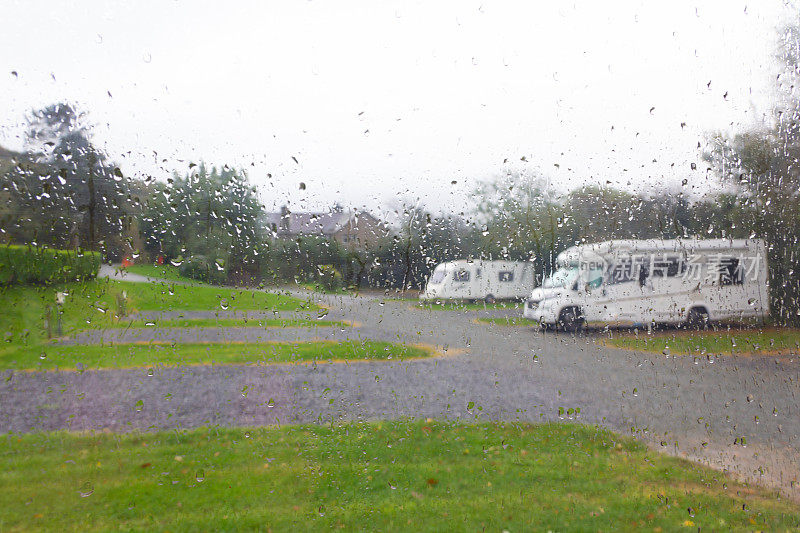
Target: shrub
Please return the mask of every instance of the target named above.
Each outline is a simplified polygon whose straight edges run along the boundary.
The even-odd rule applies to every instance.
[[[332,265],[318,265],[318,273],[316,281],[324,290],[331,291],[335,291],[340,289],[344,286],[341,273]]]
[[[0,246],[0,284],[6,285],[15,284],[45,284],[87,280],[96,277],[101,263],[101,255],[97,252],[62,250],[40,247],[21,245]]]
[[[227,278],[227,274],[222,266],[218,265],[217,261],[212,260],[202,255],[198,254],[183,262],[180,268],[180,274],[185,277],[212,284],[223,285]]]

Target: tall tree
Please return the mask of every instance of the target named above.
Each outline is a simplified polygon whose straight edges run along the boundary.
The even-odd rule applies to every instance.
[[[141,217],[140,226],[148,250],[155,254],[162,254],[193,276],[216,281],[237,281],[256,275],[264,237],[261,225],[262,207],[258,200],[256,190],[250,183],[245,172],[227,167],[209,169],[201,164],[182,176],[176,174],[165,183],[159,183],[154,186]]]
[[[749,217],[739,222],[740,227],[746,224],[745,233],[763,237],[768,245],[772,313],[780,323],[800,324],[800,245],[797,240],[800,233],[800,127],[800,100],[797,89],[800,78],[800,19],[794,24],[783,31],[778,57],[784,68],[778,82],[779,103],[774,110],[772,123],[768,126],[731,136],[716,134],[710,138],[711,148],[705,156],[722,179],[735,185],[741,194],[740,207]]]
[[[16,225],[15,240],[61,247],[80,247],[117,254],[122,246],[122,233],[130,224],[135,203],[129,196],[131,189],[129,181],[123,178],[122,174],[91,141],[90,129],[86,122],[86,117],[69,104],[59,103],[34,111],[29,115],[26,142],[25,164],[18,164],[6,178],[12,184],[15,207],[13,216],[26,223]]]

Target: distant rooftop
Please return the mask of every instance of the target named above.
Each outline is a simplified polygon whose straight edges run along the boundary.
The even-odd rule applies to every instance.
[[[339,231],[351,220],[356,224],[360,218],[367,218],[374,223],[379,222],[370,214],[353,210],[343,210],[345,211],[319,212],[301,212],[295,213],[287,211],[267,213],[265,218],[268,225],[277,229],[278,233],[291,234],[332,235]]]

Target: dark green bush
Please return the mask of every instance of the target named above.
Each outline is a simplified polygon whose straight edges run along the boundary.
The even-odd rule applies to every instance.
[[[179,271],[182,276],[212,284],[220,285],[224,284],[227,278],[227,274],[223,267],[213,260],[205,256],[198,254],[183,262]]]
[[[0,246],[0,284],[6,285],[15,284],[45,284],[87,280],[96,277],[101,263],[101,255],[97,252],[91,252],[55,249],[21,245]]]
[[[318,265],[318,273],[316,281],[325,291],[335,291],[344,287],[344,285],[341,273],[332,265]]]

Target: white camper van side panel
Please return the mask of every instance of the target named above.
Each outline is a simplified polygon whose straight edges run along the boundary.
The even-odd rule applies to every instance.
[[[436,266],[447,270],[442,283],[433,284],[430,278],[421,296],[424,299],[484,299],[490,296],[499,299],[511,299],[524,298],[533,290],[534,280],[534,273],[533,264],[526,262],[500,261],[455,261]]]

